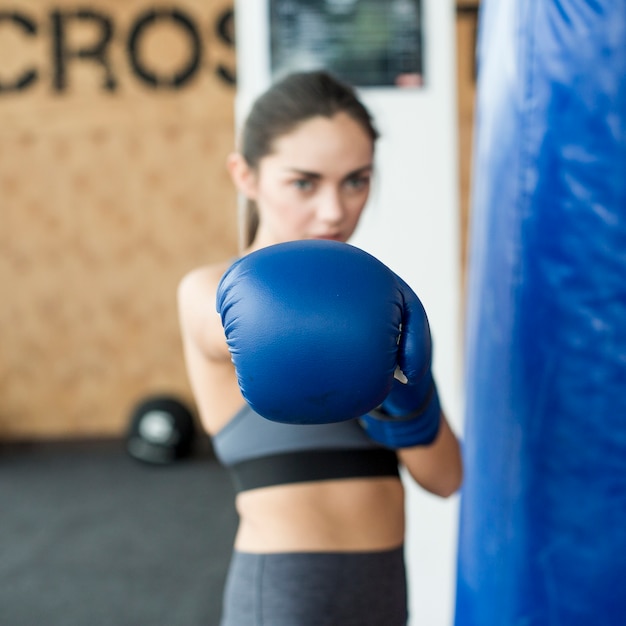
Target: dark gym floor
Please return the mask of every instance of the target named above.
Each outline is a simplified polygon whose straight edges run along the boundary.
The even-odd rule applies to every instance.
[[[122,441],[0,444],[0,625],[5,626],[217,626],[219,618],[222,588],[236,526],[234,495],[229,476],[213,456],[209,445],[199,444],[192,457],[168,466],[148,466],[127,456]]]

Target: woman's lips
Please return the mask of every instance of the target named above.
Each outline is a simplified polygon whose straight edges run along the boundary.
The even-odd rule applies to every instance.
[[[316,235],[312,236],[313,239],[328,240],[342,241],[343,239],[341,234],[339,233],[328,233],[324,234]]]

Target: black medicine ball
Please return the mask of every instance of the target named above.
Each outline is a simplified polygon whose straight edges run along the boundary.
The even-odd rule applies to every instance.
[[[143,462],[162,465],[172,463],[187,456],[191,453],[196,433],[194,417],[189,409],[178,399],[168,396],[155,396],[144,400],[137,404],[132,414],[127,436],[126,445],[128,453],[134,458]]]

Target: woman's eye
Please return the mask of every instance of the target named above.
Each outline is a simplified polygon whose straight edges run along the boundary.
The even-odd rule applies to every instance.
[[[307,179],[295,179],[292,183],[297,190],[304,191],[308,191],[313,188],[313,184],[311,180]]]
[[[360,190],[368,186],[370,182],[370,176],[359,176],[347,179],[346,184],[349,188],[356,190]]]

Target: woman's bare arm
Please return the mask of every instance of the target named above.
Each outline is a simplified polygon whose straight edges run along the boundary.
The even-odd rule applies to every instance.
[[[463,475],[463,468],[460,443],[451,429],[444,414],[442,413],[439,431],[435,441],[427,446],[418,446],[399,450],[398,455],[401,462],[407,469],[414,480],[426,490],[436,495],[447,497],[456,492],[461,486]]]
[[[243,403],[232,364],[220,318],[216,310],[215,295],[218,283],[227,266],[211,266],[195,270],[186,276],[179,285],[178,296],[179,317],[184,355],[188,377],[203,425],[210,434],[216,433]]]

